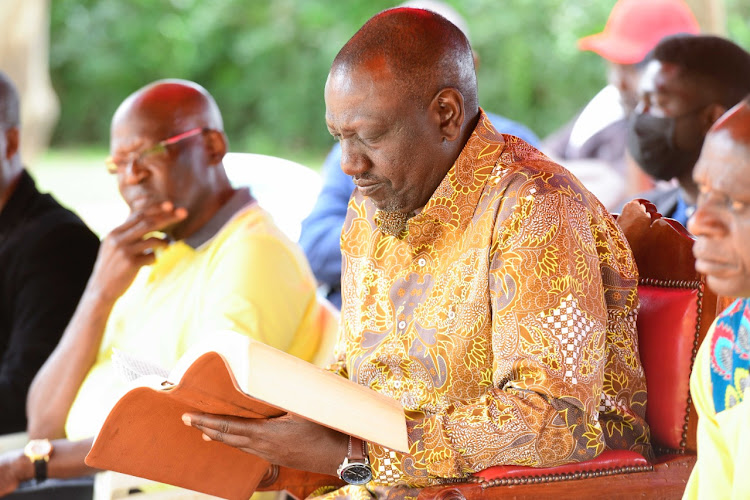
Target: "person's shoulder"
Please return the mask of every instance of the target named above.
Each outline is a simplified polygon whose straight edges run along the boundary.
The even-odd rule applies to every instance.
[[[45,197],[49,197],[46,206],[43,211],[38,213],[38,218],[41,222],[53,225],[60,225],[84,227],[88,228],[79,215],[70,209],[60,204],[55,198],[50,195],[45,195]]]
[[[529,128],[527,126],[503,116],[486,111],[485,113],[496,130],[501,133],[518,137],[536,147],[539,147],[541,142],[537,135]]]
[[[539,150],[514,136],[504,135],[506,142],[505,149],[500,157],[496,173],[501,176],[496,188],[507,191],[510,186],[512,192],[527,192],[532,195],[538,196],[555,193],[562,196],[574,198],[580,203],[588,205],[593,209],[595,205],[599,205],[598,201],[568,169],[551,159]],[[531,186],[520,187],[527,184],[534,184],[533,189]]]
[[[498,164],[500,165],[502,170],[535,174],[543,172],[565,176],[570,175],[569,171],[559,164],[554,161],[534,146],[518,137],[510,134],[503,133],[503,138],[505,142],[504,149],[499,158]]]
[[[206,266],[213,273],[234,273],[240,276],[244,273],[256,271],[262,267],[263,272],[276,270],[287,275],[293,275],[302,282],[314,281],[306,258],[300,246],[291,240],[274,222],[272,215],[255,202],[240,211],[202,251],[206,252]]]
[[[274,221],[273,216],[256,201],[250,203],[237,212],[221,231],[229,236],[240,237],[262,234],[283,234],[281,230]]]
[[[43,207],[28,218],[24,220],[24,226],[22,232],[24,241],[30,246],[49,246],[60,245],[88,247],[98,247],[99,239],[80,217],[71,210],[63,206],[50,195],[44,195]]]
[[[35,274],[42,273],[57,274],[61,273],[70,277],[83,276],[87,278],[96,260],[100,243],[99,239],[78,216],[61,206],[59,209],[47,211],[30,220],[26,220],[22,230],[15,235],[13,243],[7,246],[3,256],[12,262],[10,273],[18,279],[27,280],[29,273]]]
[[[274,221],[273,216],[257,202],[253,202],[240,210],[220,231],[212,245],[218,252],[229,252],[236,253],[238,249],[244,249],[250,251],[251,247],[261,245],[265,247],[271,246],[280,251],[286,250],[295,252],[299,249]]]

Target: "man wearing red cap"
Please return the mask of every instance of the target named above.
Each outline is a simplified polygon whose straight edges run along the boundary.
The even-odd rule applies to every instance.
[[[596,95],[576,117],[544,141],[543,149],[578,176],[610,209],[617,206],[624,197],[640,189],[628,190],[626,183],[626,164],[625,157],[627,130],[627,117],[634,110],[637,100],[636,92],[639,73],[639,64],[663,37],[679,33],[699,33],[698,23],[684,0],[619,0],[612,10],[603,32],[579,39],[579,49],[594,51],[607,61],[609,84]]]

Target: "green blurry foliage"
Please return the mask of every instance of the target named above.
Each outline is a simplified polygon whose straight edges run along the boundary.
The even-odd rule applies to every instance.
[[[750,50],[750,3],[746,0],[725,0],[725,5],[728,13],[727,18],[727,29],[729,38],[737,43],[747,50]]]
[[[395,4],[384,0],[128,0],[56,0],[52,3],[50,60],[53,83],[62,103],[62,114],[53,140],[56,145],[85,144],[107,146],[110,116],[124,97],[138,88],[158,78],[185,78],[201,83],[213,94],[222,109],[231,149],[290,157],[322,155],[333,143],[325,128],[323,90],[330,63],[339,49],[372,14]],[[606,64],[593,53],[577,51],[576,39],[601,30],[615,0],[448,0],[468,19],[473,45],[480,57],[479,80],[480,103],[487,109],[525,123],[542,137],[564,123],[605,84]],[[742,21],[730,17],[730,28],[750,43],[747,18]],[[746,0],[726,0],[739,8]]]

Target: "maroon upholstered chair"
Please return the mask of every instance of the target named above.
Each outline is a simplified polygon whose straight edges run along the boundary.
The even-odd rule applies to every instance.
[[[529,498],[587,498],[630,499],[634,496],[653,498],[680,498],[695,462],[697,417],[689,396],[689,379],[697,349],[717,313],[729,299],[720,299],[706,287],[704,278],[695,271],[691,235],[676,221],[662,217],[647,200],[635,200],[625,206],[618,220],[633,251],[640,275],[638,291],[641,304],[638,321],[639,349],[648,385],[648,404],[646,417],[651,429],[656,458],[652,463],[635,452],[607,450],[594,460],[557,467],[539,468],[512,466],[496,466],[477,473],[466,482],[426,488],[420,492],[418,499]],[[314,485],[304,486],[304,479],[290,474],[287,480],[296,497],[313,491]],[[284,489],[284,478],[267,485],[265,489]]]
[[[511,466],[496,466],[476,474],[466,483],[424,489],[419,495],[419,499],[502,498],[630,498],[634,496],[645,496],[649,498],[680,498],[695,461],[697,416],[689,395],[689,379],[697,349],[714,318],[728,300],[719,298],[706,287],[704,278],[695,271],[692,252],[693,238],[678,222],[662,217],[651,203],[645,200],[635,200],[624,207],[618,221],[633,251],[640,274],[638,291],[641,304],[637,324],[641,359],[646,375],[648,391],[647,420],[651,429],[656,458],[652,464],[636,453],[608,450],[595,459],[580,463],[543,469]]]

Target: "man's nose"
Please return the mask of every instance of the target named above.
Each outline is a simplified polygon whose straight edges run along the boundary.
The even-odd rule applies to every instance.
[[[127,184],[139,184],[148,174],[148,170],[142,166],[138,158],[132,156],[122,170],[123,181]]]
[[[719,237],[727,235],[730,230],[723,214],[719,211],[714,203],[707,202],[703,202],[698,204],[697,208],[692,216],[688,221],[687,228],[693,235],[698,236]]]
[[[340,141],[341,153],[341,166],[342,170],[346,175],[353,176],[363,174],[368,168],[368,163],[363,155],[357,151],[355,147],[351,143],[349,139],[343,139]]]

